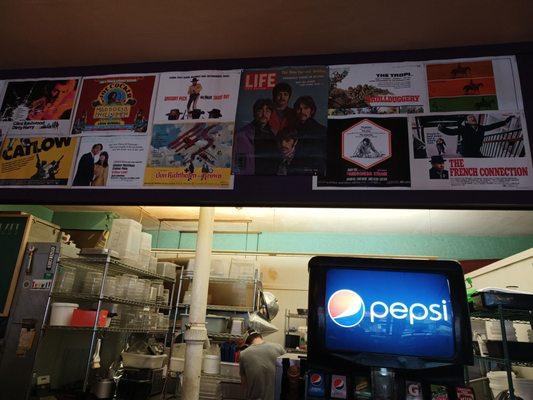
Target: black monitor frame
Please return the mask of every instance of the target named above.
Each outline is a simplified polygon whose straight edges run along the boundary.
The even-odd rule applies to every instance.
[[[427,260],[414,259],[329,257],[314,257],[309,261],[308,338],[308,356],[310,364],[323,368],[352,368],[360,366],[368,366],[385,367],[399,369],[422,369],[435,368],[447,365],[464,365],[473,363],[472,338],[468,305],[463,272],[459,263],[455,261]],[[334,351],[328,350],[325,344],[325,317],[326,272],[331,268],[342,269],[349,269],[418,272],[444,274],[449,281],[450,289],[451,304],[454,316],[454,337],[455,351],[453,356],[448,358],[411,356],[366,352],[356,352]]]

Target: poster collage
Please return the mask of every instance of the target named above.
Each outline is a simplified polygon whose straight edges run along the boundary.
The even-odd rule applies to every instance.
[[[533,189],[532,163],[515,56],[488,58],[350,65],[281,67],[265,69],[186,71],[144,74],[0,81],[0,187],[138,188],[199,189],[233,189],[235,175],[311,175],[314,190],[406,189],[411,190],[490,190]]]

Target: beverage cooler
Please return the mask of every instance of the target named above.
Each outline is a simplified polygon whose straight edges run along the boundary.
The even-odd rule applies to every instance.
[[[308,348],[307,373],[305,379],[305,399],[372,399],[377,400],[474,399],[473,391],[467,385],[466,366],[473,363],[471,331],[463,271],[457,262],[397,259],[315,257],[309,261],[310,280],[309,289]]]

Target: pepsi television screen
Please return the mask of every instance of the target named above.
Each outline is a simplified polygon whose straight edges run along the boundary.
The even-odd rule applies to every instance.
[[[309,359],[326,363],[349,362],[365,365],[386,366],[400,368],[428,368],[447,364],[468,363],[471,359],[471,344],[466,294],[461,267],[457,262],[395,259],[372,259],[316,257],[310,261],[309,320]]]

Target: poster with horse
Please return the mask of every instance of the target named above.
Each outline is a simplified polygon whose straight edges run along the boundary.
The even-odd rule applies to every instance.
[[[495,110],[510,111],[523,109],[522,100],[515,57],[509,56],[486,59],[457,59],[444,62],[429,62],[426,67],[427,73],[430,112],[474,111]]]

